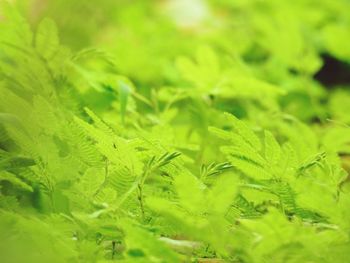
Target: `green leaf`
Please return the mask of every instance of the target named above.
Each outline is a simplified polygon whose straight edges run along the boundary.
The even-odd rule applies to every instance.
[[[132,90],[130,86],[125,82],[121,80],[118,82],[119,90],[119,98],[121,117],[122,123],[126,122],[125,121],[126,110],[127,108],[128,99],[130,95]]]
[[[95,195],[98,191],[102,185],[105,179],[103,170],[102,170],[98,168],[89,168],[82,177],[79,183],[79,188],[85,196],[91,197]]]
[[[271,132],[267,131],[265,131],[264,142],[265,157],[267,161],[273,165],[277,165],[281,157],[281,150],[280,146]]]
[[[179,198],[179,201],[184,208],[193,213],[199,213],[202,211],[204,203],[204,193],[205,185],[197,178],[193,175],[189,173],[184,172],[176,176],[174,180],[174,184]]]
[[[16,156],[18,157],[10,157],[0,160],[0,170],[4,169],[5,170],[15,169],[18,168],[27,167],[35,165],[34,159],[23,157]]]
[[[226,175],[221,175],[214,185],[209,191],[207,198],[207,204],[209,213],[212,213],[220,215],[225,215],[229,207],[231,206],[238,191],[238,177],[232,174],[228,174]]]
[[[160,262],[166,259],[167,262],[179,262],[179,258],[177,254],[170,249],[162,242],[155,236],[134,224],[131,220],[123,219],[120,223],[120,225],[125,232],[126,236],[125,241],[127,252],[127,257],[131,260],[135,260],[140,257],[143,258],[149,262]],[[140,251],[137,254],[136,251]]]
[[[260,140],[255,134],[252,130],[252,129],[248,127],[245,123],[233,115],[225,112],[225,116],[229,124],[232,124],[235,132],[243,138],[252,147],[258,151],[261,149],[261,144]]]
[[[29,185],[17,177],[16,175],[9,172],[4,171],[0,171],[0,181],[5,181],[9,182],[14,186],[19,188],[20,189],[27,190],[25,191],[33,192],[33,188]]]
[[[47,60],[51,59],[58,51],[59,47],[59,43],[58,32],[55,22],[51,19],[45,18],[45,19],[41,21],[38,27],[35,38],[35,47],[36,49],[43,58]]]

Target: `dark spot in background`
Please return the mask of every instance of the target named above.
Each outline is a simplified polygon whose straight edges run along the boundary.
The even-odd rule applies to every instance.
[[[323,54],[322,57],[324,64],[320,70],[315,74],[314,78],[324,85],[328,88],[331,88],[335,86],[342,85],[350,85],[350,64],[339,60],[327,54]]]

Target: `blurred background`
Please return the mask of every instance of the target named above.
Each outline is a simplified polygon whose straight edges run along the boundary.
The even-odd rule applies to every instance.
[[[350,81],[350,47],[350,5],[348,0],[324,0],[320,1],[310,0],[283,1],[275,0],[266,1],[258,0],[149,0],[145,1],[121,0],[114,1],[106,0],[92,1],[58,0],[12,0],[21,10],[35,28],[44,17],[51,17],[58,25],[61,42],[74,51],[96,46],[111,53],[116,59],[116,66],[120,74],[128,76],[133,82],[142,86],[159,86],[179,83],[179,78],[189,80],[180,76],[174,63],[180,55],[192,58],[195,50],[204,45],[210,47],[219,59],[221,69],[234,69],[239,75],[243,71],[287,91],[288,95],[282,98],[281,104],[285,110],[303,120],[324,119],[329,111],[340,121],[349,122],[350,116],[344,107],[350,104],[350,97],[348,88]],[[333,90],[328,94],[329,89]]]

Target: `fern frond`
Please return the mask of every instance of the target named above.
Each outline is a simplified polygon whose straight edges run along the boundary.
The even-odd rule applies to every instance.
[[[242,121],[237,118],[233,115],[228,113],[224,113],[227,120],[229,124],[232,124],[235,132],[239,135],[252,147],[258,151],[261,149],[261,144],[260,140],[250,128]]]
[[[4,171],[0,171],[0,181],[6,181],[10,183],[14,186],[20,188],[18,189],[22,189],[26,191],[33,192],[33,188],[29,185],[20,179],[16,177],[16,175],[9,172]]]

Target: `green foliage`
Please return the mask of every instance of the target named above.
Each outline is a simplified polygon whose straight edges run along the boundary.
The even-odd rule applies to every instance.
[[[348,70],[350,7],[347,0],[246,1],[207,0],[167,1],[36,1],[1,1],[0,16],[0,246],[1,262],[206,262],[349,262],[350,240],[350,192],[349,187],[350,155],[349,83],[327,84],[318,81],[317,74],[322,67],[324,54],[333,57]]]

